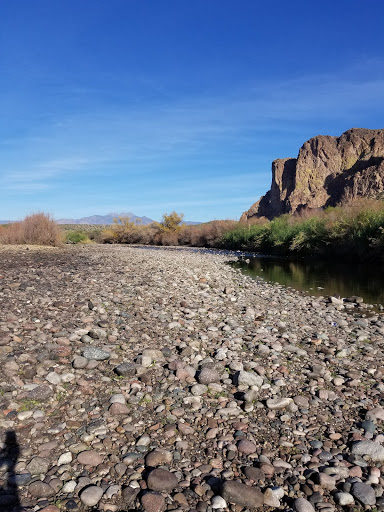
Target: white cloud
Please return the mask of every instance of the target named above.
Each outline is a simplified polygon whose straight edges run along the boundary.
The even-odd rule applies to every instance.
[[[370,112],[378,112],[384,100],[384,79],[374,74],[379,64],[375,61],[333,75],[323,74],[272,83],[265,81],[233,92],[210,97],[197,97],[174,101],[163,95],[161,105],[149,106],[139,102],[134,108],[112,108],[105,106],[96,111],[79,113],[55,120],[49,129],[40,128],[45,133],[8,143],[7,153],[0,157],[0,169],[9,167],[8,159],[11,150],[13,167],[3,175],[3,185],[9,188],[18,183],[21,189],[35,183],[36,188],[53,185],[58,178],[99,172],[118,175],[124,169],[124,175],[165,172],[170,162],[184,167],[193,159],[197,159],[204,169],[209,169],[210,158],[216,168],[227,158],[235,168],[237,159],[240,163],[254,140],[253,154],[248,159],[253,159],[256,175],[258,158],[264,154],[264,144],[278,132],[280,137],[288,137],[299,130],[298,126],[310,122],[325,120],[331,127],[336,121],[345,124],[346,128],[356,124],[356,120]],[[234,187],[242,177],[233,177],[228,181],[222,181],[221,189]],[[355,71],[364,68],[366,78],[360,79],[361,74]],[[209,178],[208,171],[202,181],[208,184]],[[26,168],[26,161],[33,162]],[[181,189],[185,188],[184,179]]]

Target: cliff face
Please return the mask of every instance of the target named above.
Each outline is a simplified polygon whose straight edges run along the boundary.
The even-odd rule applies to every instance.
[[[271,189],[255,203],[251,207],[248,211],[243,213],[241,220],[246,220],[255,217],[266,217],[270,219],[285,213],[295,213],[304,208],[319,208],[335,205],[345,198],[368,197],[377,197],[384,192],[384,130],[374,130],[353,128],[347,131],[339,137],[325,136],[317,136],[304,143],[300,150],[297,158],[277,159],[272,164],[272,182]]]

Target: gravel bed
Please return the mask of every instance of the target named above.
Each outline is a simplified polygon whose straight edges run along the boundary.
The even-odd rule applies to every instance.
[[[0,511],[56,512],[69,511],[215,511],[278,510],[302,512],[345,510],[384,510],[384,435],[383,431],[384,413],[384,317],[354,298],[311,297],[281,286],[251,279],[225,263],[232,259],[227,255],[92,245],[54,249],[0,248]]]

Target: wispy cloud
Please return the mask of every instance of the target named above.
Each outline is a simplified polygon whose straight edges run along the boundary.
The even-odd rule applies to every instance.
[[[26,183],[23,182],[19,183],[9,183],[5,185],[4,189],[9,191],[20,192],[24,194],[35,194],[33,193],[44,191],[52,188],[52,185],[49,183]]]
[[[303,132],[303,124],[323,120],[351,127],[368,112],[384,113],[384,77],[374,73],[378,70],[376,61],[364,65],[364,79],[353,70],[345,70],[333,75],[321,74],[272,83],[265,81],[218,95],[173,99],[164,94],[156,104],[137,103],[133,106],[114,108],[106,104],[91,111],[83,111],[55,119],[50,126],[40,125],[38,134],[29,134],[23,139],[6,141],[7,151],[0,159],[0,168],[7,169],[0,178],[2,186],[9,190],[43,190],[49,187],[61,186],[63,179],[76,179],[90,173],[119,177],[124,183],[131,176],[165,174],[179,166],[193,172],[194,165],[205,175],[193,181],[182,178],[181,183],[173,188],[174,195],[209,188],[213,184],[222,191],[241,188],[242,180],[249,182],[252,178],[250,168],[258,172],[269,173],[269,160],[281,154],[271,154],[272,140],[278,132],[281,140]],[[233,168],[238,175],[220,179],[217,171],[221,166],[226,169]],[[4,159],[12,156],[12,167]],[[246,172],[241,172],[241,164],[246,168]],[[216,170],[209,175],[210,166]]]

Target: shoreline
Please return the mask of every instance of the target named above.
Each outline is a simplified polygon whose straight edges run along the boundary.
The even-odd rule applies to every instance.
[[[149,510],[192,510],[236,510],[251,506],[287,509],[297,501],[328,512],[343,510],[346,503],[365,504],[359,489],[363,484],[365,494],[380,511],[384,503],[379,495],[384,486],[380,468],[384,463],[384,437],[381,432],[384,410],[381,396],[384,389],[384,315],[353,315],[340,303],[329,303],[276,284],[255,280],[224,264],[232,256],[161,248],[152,252],[129,246],[87,245],[37,251],[21,250],[17,259],[13,249],[2,249],[0,289],[1,305],[0,334],[0,363],[3,369],[0,385],[0,429],[15,432],[21,453],[14,469],[21,484],[16,497],[23,506],[40,510],[58,502],[68,509],[74,503],[81,512],[91,505],[97,510]]]

